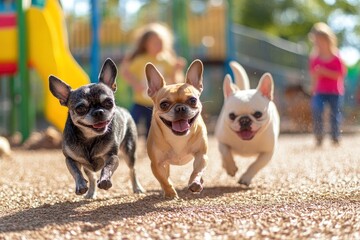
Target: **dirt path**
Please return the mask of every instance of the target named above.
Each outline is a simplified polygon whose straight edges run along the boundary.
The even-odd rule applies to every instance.
[[[137,163],[138,175],[147,193],[139,195],[132,194],[126,165],[122,162],[114,175],[112,188],[108,191],[99,190],[97,200],[86,200],[74,194],[74,183],[66,168],[61,150],[45,151],[31,151],[15,150],[13,160],[0,160],[0,239],[233,239],[248,238],[303,239],[314,238],[327,239],[335,236],[341,239],[360,239],[360,135],[345,135],[341,147],[333,148],[328,141],[321,149],[314,149],[312,135],[282,135],[277,154],[271,163],[256,176],[250,189],[243,189],[236,183],[242,172],[250,163],[249,159],[238,158],[237,163],[240,169],[235,178],[227,176],[220,163],[215,139],[210,136],[210,163],[205,175],[205,190],[199,195],[190,195],[185,189],[192,167],[191,163],[181,167],[172,167],[171,177],[177,188],[181,199],[167,201],[162,198],[159,184],[152,175],[145,152],[138,153],[141,157]]]

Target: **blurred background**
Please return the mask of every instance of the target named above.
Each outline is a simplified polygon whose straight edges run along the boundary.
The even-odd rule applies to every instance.
[[[321,21],[326,22],[335,32],[339,39],[340,53],[348,68],[348,75],[346,79],[345,114],[344,129],[352,129],[358,125],[360,97],[359,85],[360,15],[360,0],[354,0],[172,0],[46,0],[20,1],[0,0],[0,135],[10,135],[19,130],[26,139],[33,130],[39,130],[50,125],[55,125],[60,131],[63,117],[60,113],[66,110],[48,92],[47,75],[53,74],[70,80],[71,87],[77,87],[85,82],[96,82],[102,62],[110,56],[118,65],[134,43],[133,33],[136,28],[150,22],[162,22],[171,28],[175,36],[175,48],[178,55],[185,57],[189,63],[196,58],[202,59],[205,68],[204,79],[204,91],[202,97],[205,119],[211,132],[223,102],[222,84],[225,74],[230,72],[228,65],[229,61],[236,60],[242,64],[250,77],[251,87],[256,87],[259,79],[264,72],[271,72],[275,81],[275,101],[281,115],[281,132],[310,132],[311,126],[308,63],[308,55],[311,49],[307,34],[314,23]],[[119,76],[116,97],[118,105],[128,108],[131,106],[131,88]]]

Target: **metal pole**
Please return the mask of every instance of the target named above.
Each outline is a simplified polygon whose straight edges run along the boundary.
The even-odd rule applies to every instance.
[[[91,5],[91,17],[92,35],[91,54],[91,58],[90,56],[91,62],[90,79],[92,83],[94,83],[98,81],[98,74],[100,66],[100,56],[99,51],[100,47],[99,38],[99,25],[100,21],[99,8],[98,1],[96,0],[92,0],[90,1]]]
[[[226,11],[226,25],[227,23],[226,30],[226,43],[227,61],[235,60],[236,58],[236,54],[234,51],[235,47],[234,38],[232,33],[233,21],[233,2],[232,0],[228,0],[227,2]]]
[[[30,93],[30,89],[29,72],[27,66],[28,55],[27,48],[27,34],[25,14],[23,7],[23,0],[16,0],[17,23],[18,31],[18,53],[19,51],[18,60],[18,80],[21,84],[20,90],[21,94],[20,105],[20,111],[19,115],[20,121],[20,133],[21,131],[23,141],[25,141],[30,135],[32,129],[32,125],[33,119],[31,119],[31,110]]]
[[[187,1],[179,0],[175,0],[172,2],[173,30],[177,41],[177,50],[179,55],[183,57],[189,61],[190,56],[189,51],[188,35],[187,22]]]

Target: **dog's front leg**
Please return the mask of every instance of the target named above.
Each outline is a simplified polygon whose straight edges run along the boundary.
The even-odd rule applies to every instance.
[[[249,186],[253,177],[265,166],[266,166],[271,159],[273,155],[274,152],[268,152],[266,153],[260,153],[255,162],[250,165],[244,174],[243,174],[238,182],[247,186]]]
[[[112,187],[111,178],[111,177],[117,168],[119,164],[119,159],[117,155],[112,155],[106,162],[104,167],[101,172],[100,177],[100,178],[98,181],[97,186],[101,189],[107,190]]]
[[[238,171],[238,169],[236,165],[232,154],[231,149],[228,145],[221,143],[219,143],[219,150],[222,156],[222,165],[224,169],[225,167],[226,172],[231,176],[235,176],[236,172]]]
[[[154,175],[156,177],[160,184],[164,192],[165,197],[168,198],[178,198],[178,195],[169,178],[170,171],[170,167],[168,163],[163,163],[165,162],[160,163],[153,161],[151,163],[151,168]]]
[[[81,165],[81,164],[75,161],[69,157],[67,157],[66,160],[66,164],[69,171],[73,177],[75,181],[76,186],[75,191],[76,194],[79,195],[85,194],[88,191],[87,182],[83,176],[81,170],[80,171]]]
[[[199,193],[203,190],[203,186],[202,185],[203,181],[202,176],[207,165],[208,157],[205,153],[199,153],[194,156],[195,157],[193,165],[194,168],[189,180],[189,183],[188,188],[191,192],[195,193]]]

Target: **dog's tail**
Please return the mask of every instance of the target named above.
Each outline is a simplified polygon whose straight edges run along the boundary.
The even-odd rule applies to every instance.
[[[230,66],[234,74],[235,82],[239,89],[241,90],[245,90],[250,89],[250,86],[248,76],[245,70],[239,63],[235,61],[231,61],[230,64]]]

